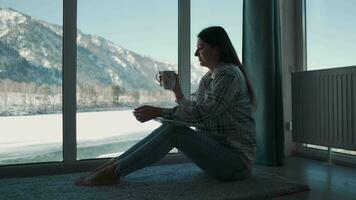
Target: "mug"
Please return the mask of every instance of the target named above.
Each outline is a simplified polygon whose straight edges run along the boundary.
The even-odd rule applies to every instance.
[[[160,84],[160,86],[167,90],[173,90],[173,89],[175,85],[175,71],[159,71],[158,75],[157,73],[156,75],[156,79]]]

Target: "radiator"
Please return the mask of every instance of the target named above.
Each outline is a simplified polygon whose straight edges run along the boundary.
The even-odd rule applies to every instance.
[[[296,72],[292,73],[292,135],[293,141],[300,143],[306,143],[350,150],[356,150],[356,66],[348,67],[320,70],[300,72]]]

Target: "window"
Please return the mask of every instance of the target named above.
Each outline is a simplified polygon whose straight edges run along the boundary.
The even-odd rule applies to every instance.
[[[242,24],[243,4],[243,0],[225,0],[221,1],[211,0],[191,0],[191,50],[192,54],[191,61],[191,91],[195,92],[199,83],[200,78],[208,71],[206,67],[200,66],[198,59],[193,55],[196,50],[197,34],[203,29],[210,26],[222,26],[227,32],[240,59],[242,59]],[[218,10],[219,15],[211,13],[216,13]]]
[[[30,1],[10,0],[2,0],[0,4],[0,133],[0,165],[54,161],[62,161],[62,97],[61,93],[62,87],[62,1],[56,1],[34,0]]]
[[[131,112],[133,108],[146,104],[170,107],[174,105],[174,96],[171,92],[163,90],[155,80],[156,73],[160,70],[178,70],[178,36],[184,36],[182,40],[187,41],[184,30],[188,30],[187,17],[190,12],[186,10],[191,2],[192,18],[192,54],[195,50],[196,34],[205,26],[220,25],[226,28],[240,57],[241,55],[242,41],[242,0],[225,0],[224,6],[214,1],[178,1],[156,0],[147,1],[135,0],[108,0],[104,2],[96,0],[77,0],[77,7],[75,1],[67,1],[63,10],[63,1],[34,0],[27,2],[16,0],[2,0],[0,4],[0,130],[0,165],[59,161],[63,161],[64,168],[79,163],[74,160],[74,135],[69,132],[77,128],[77,160],[117,156],[161,124],[152,122],[142,124],[135,121]],[[62,73],[62,57],[69,58],[65,64],[70,67],[73,63],[67,50],[76,47],[69,36],[65,42],[67,49],[63,51],[63,20],[73,22],[71,18],[63,18],[63,12],[68,16],[77,16],[77,80],[75,84],[71,76],[65,77],[65,83],[72,86],[76,84],[77,92],[77,124],[63,123],[62,105],[66,108],[65,123],[75,116],[71,106],[62,104],[63,96],[66,103],[72,100],[72,95],[62,95],[63,78]],[[200,11],[197,5],[206,6],[207,10],[218,7],[224,13],[213,18]],[[57,164],[23,165],[18,168],[31,174],[33,167],[43,166],[57,169]],[[200,66],[195,65],[192,77],[194,88],[203,72]],[[66,34],[70,35],[73,23],[65,23]],[[178,11],[184,22],[178,28]],[[179,61],[183,63],[190,62],[183,55]],[[63,141],[62,125],[68,133]],[[71,89],[66,88],[66,94],[70,94]],[[180,53],[186,52],[186,49],[179,49]],[[69,67],[66,76],[71,72]],[[177,9],[180,5],[184,9]]]
[[[178,54],[178,1],[156,0],[149,1],[129,0],[110,1],[105,3],[97,0],[78,0],[77,70],[77,145],[78,159],[110,157],[119,155],[160,125],[158,122],[150,121],[142,124],[135,119],[132,113],[133,109],[145,104],[169,107],[175,105],[173,92],[163,90],[155,80],[156,73],[161,70],[174,70],[178,73]]]
[[[356,16],[354,9],[356,5],[356,1],[344,0],[335,1],[333,0],[314,0],[312,1],[306,1],[306,17],[307,51],[307,69],[310,70],[331,68],[338,67],[351,66],[356,65],[356,57],[354,56],[356,39],[354,21]]]
[[[356,65],[356,57],[354,56],[356,39],[354,21],[353,20],[356,16],[354,9],[356,5],[356,1],[342,0],[338,1],[328,0],[314,0],[312,1],[305,1],[306,11],[306,20],[307,50],[306,48],[307,56],[307,69],[312,70],[351,66]],[[332,151],[335,152],[352,155],[356,155],[356,151],[352,151],[340,149],[332,148]],[[327,147],[307,144],[306,147],[323,150],[327,150]]]

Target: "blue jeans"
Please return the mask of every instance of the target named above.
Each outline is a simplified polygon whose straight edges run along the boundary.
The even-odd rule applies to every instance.
[[[182,126],[163,124],[158,128],[118,157],[118,163],[119,163],[117,171],[122,177],[130,173],[147,166],[163,158],[171,149],[175,147],[185,154],[193,162],[205,172],[220,180],[239,180],[247,178],[250,174],[250,171],[233,151],[207,135],[196,131],[188,127]]]

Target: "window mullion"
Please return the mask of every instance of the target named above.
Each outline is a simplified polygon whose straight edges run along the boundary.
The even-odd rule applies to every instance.
[[[296,1],[294,4],[296,11],[295,19],[296,21],[296,29],[297,33],[295,39],[296,37],[297,51],[297,64],[295,69],[293,70],[298,71],[306,71],[307,67],[306,65],[307,61],[307,46],[306,42],[307,38],[306,31],[306,13],[305,0],[301,0],[303,1]]]
[[[191,77],[190,79],[191,74],[190,63],[190,27],[190,0],[179,0],[178,3],[178,74],[179,72],[181,86],[185,97],[189,99],[190,99],[190,88],[191,88],[190,84]]]
[[[77,27],[77,0],[63,0],[63,73],[63,89],[62,93],[63,107],[63,160],[65,164],[71,164],[75,162],[77,153],[76,148],[76,55],[77,51],[76,47]]]

